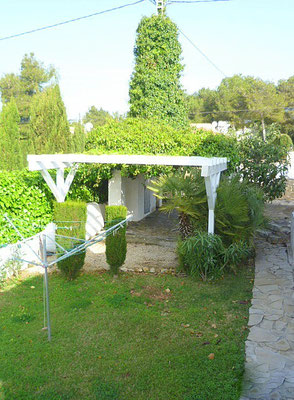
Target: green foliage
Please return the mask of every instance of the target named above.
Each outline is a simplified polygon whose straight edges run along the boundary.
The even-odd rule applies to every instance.
[[[238,266],[244,261],[249,258],[252,252],[250,246],[242,240],[234,243],[227,247],[224,245],[220,236],[216,234],[209,234],[205,232],[197,231],[194,235],[179,242],[177,250],[181,261],[180,267],[188,274],[194,276],[200,276],[203,281],[219,278],[221,277],[226,269],[231,269],[235,271]]]
[[[30,124],[30,130],[29,139],[32,144],[35,153],[40,154],[65,153],[71,152],[74,148],[67,119],[65,107],[60,94],[60,90],[58,85],[48,88],[41,93],[35,96],[32,102],[30,112],[31,117]]]
[[[112,116],[106,111],[101,108],[98,110],[95,106],[91,106],[85,115],[83,119],[84,124],[89,122],[92,123],[94,128],[98,126],[102,126],[109,122],[112,118]]]
[[[98,129],[92,131],[88,134],[86,144],[86,150],[92,154],[138,154],[161,155],[204,156],[209,157],[213,156],[226,157],[229,159],[229,171],[233,172],[239,163],[237,142],[235,138],[211,132],[203,131],[192,131],[189,127],[181,130],[176,129],[163,121],[159,121],[155,119],[128,118],[122,121],[112,121],[108,124]],[[126,175],[136,175],[139,173],[143,173],[150,177],[159,175],[159,173],[170,171],[172,167],[146,166],[122,166],[122,173]]]
[[[75,122],[71,124],[70,131],[70,140],[72,144],[71,147],[71,151],[74,153],[83,153],[85,149],[85,137],[86,139],[85,130],[83,124],[79,121],[80,122]]]
[[[228,245],[231,243],[242,240],[250,240],[253,233],[253,228],[251,224],[249,205],[243,189],[243,185],[239,182],[239,177],[232,179],[223,179],[221,182],[217,191],[217,196],[215,212],[215,233],[221,236],[225,244]]]
[[[87,207],[85,202],[67,201],[63,203],[54,202],[54,220],[57,224],[57,229],[56,233],[63,236],[67,236],[69,239],[57,237],[58,243],[63,247],[68,250],[78,246],[77,242],[69,238],[85,239],[85,227],[87,215]],[[60,271],[66,276],[68,280],[72,280],[76,278],[83,266],[86,253],[82,252],[60,261],[57,265]]]
[[[5,104],[0,114],[0,143],[1,153],[0,166],[0,170],[15,170],[23,168],[23,162],[21,154],[21,148],[19,126],[20,119],[16,104],[13,97],[10,102]]]
[[[200,175],[200,171],[195,168],[191,169],[181,169],[172,174],[160,176],[157,180],[152,180],[150,185],[148,187],[154,194],[157,198],[164,200],[161,210],[165,212],[172,212],[173,210],[177,210],[179,217],[179,228],[182,239],[192,234],[195,227],[205,229],[206,225],[205,215],[207,215],[207,200],[204,180]]]
[[[137,31],[137,35],[134,52],[135,56],[135,69],[131,78],[129,94],[130,98],[130,116],[146,118],[156,117],[167,122],[176,127],[182,127],[187,125],[187,112],[184,99],[184,94],[180,82],[180,75],[183,69],[181,62],[181,47],[178,40],[178,30],[176,25],[168,18],[164,16],[153,16],[149,17],[144,17],[139,24]]]
[[[198,233],[194,236],[187,238],[179,244],[178,251],[181,257],[185,271],[193,276],[201,275],[200,276],[202,280],[213,279],[220,277],[223,272],[224,265],[223,261],[224,247],[221,239],[218,235],[214,235],[203,232],[196,232]]]
[[[68,198],[88,202],[94,201],[98,203],[106,203],[108,199],[108,179],[110,179],[112,175],[111,169],[108,165],[86,164],[81,164],[76,172],[76,175],[74,180],[69,191]]]
[[[188,117],[191,122],[206,122],[211,123],[214,119],[214,112],[217,108],[216,101],[216,91],[210,89],[202,88],[197,92],[192,95],[186,95],[186,102],[188,110]]]
[[[43,91],[45,87],[55,79],[56,79],[56,70],[51,66],[47,68],[35,58],[34,53],[25,54],[21,62],[20,74],[6,74],[0,80],[0,85],[1,99],[3,103],[7,103],[14,97],[20,115],[21,123],[20,130],[22,139],[27,139],[30,114],[30,108],[31,102],[35,95]]]
[[[117,275],[120,267],[124,264],[126,256],[127,249],[126,234],[126,225],[107,237],[106,240],[106,260],[110,267],[111,274]],[[106,206],[105,215],[106,222],[105,225],[106,229],[107,229],[121,221],[125,219],[127,215],[127,208],[123,206]]]
[[[252,254],[252,249],[248,244],[247,242],[241,240],[241,241],[233,243],[228,247],[225,249],[224,256],[224,265],[229,267],[236,272],[237,267],[244,261],[248,259]]]
[[[44,226],[51,221],[52,215],[52,211],[51,204],[43,190],[36,184],[36,180],[31,178],[27,179],[28,173],[19,171],[9,172],[0,171],[0,244],[13,243],[21,239],[19,236],[8,224],[4,217],[5,213],[16,220],[16,225],[24,237],[29,237],[41,231]]]
[[[291,136],[292,140],[294,139],[294,106],[293,108],[294,102],[294,76],[292,76],[287,80],[280,80],[277,87],[278,91],[283,98],[285,104],[284,117],[284,121],[282,121],[281,126],[282,132]]]
[[[263,215],[263,194],[261,190],[249,184],[245,181],[240,183],[240,176],[233,178],[223,177],[217,191],[217,197],[215,211],[215,231],[222,239],[226,246],[242,240],[246,242],[250,241],[255,230],[262,225],[264,220]],[[182,240],[192,235],[194,230],[207,231],[208,207],[204,180],[200,175],[199,170],[193,169],[189,170],[181,169],[175,173],[159,177],[158,179],[151,181],[149,189],[153,191],[156,196],[164,201],[161,210],[167,212],[177,209],[179,216],[179,227]]]
[[[242,178],[256,185],[262,189],[264,193],[265,200],[270,201],[280,197],[284,194],[286,187],[288,162],[287,157],[287,150],[284,146],[280,146],[271,142],[265,142],[259,137],[252,135],[252,136],[242,138],[239,144],[240,165],[238,170]]]

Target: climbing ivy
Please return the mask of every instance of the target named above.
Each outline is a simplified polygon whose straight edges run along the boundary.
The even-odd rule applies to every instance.
[[[187,125],[187,111],[184,99],[184,94],[180,82],[180,76],[183,69],[181,62],[181,54],[182,50],[178,38],[178,31],[177,27],[168,17],[154,15],[150,17],[144,17],[139,24],[137,31],[137,36],[134,50],[135,60],[135,68],[131,78],[129,94],[130,98],[130,110],[129,115],[132,117],[141,117],[145,118],[156,117],[166,121],[176,127],[182,127]]]

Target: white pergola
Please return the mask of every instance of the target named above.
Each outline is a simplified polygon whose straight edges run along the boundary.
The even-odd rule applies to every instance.
[[[208,221],[208,232],[214,234],[214,212],[217,193],[216,193],[219,183],[221,172],[227,169],[227,158],[211,157],[213,158],[193,156],[192,157],[180,156],[134,155],[94,155],[72,154],[55,154],[53,155],[28,155],[29,170],[34,171],[41,171],[42,175],[58,202],[63,202],[69,190],[77,169],[80,163],[114,164],[137,165],[185,166],[194,167],[201,167],[201,176],[204,176],[207,195],[209,212]],[[56,169],[56,183],[47,170]],[[65,168],[71,168],[66,178],[64,173]]]

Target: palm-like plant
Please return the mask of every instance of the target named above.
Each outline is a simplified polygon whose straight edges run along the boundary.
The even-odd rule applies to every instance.
[[[217,197],[215,213],[215,233],[221,236],[226,247],[241,240],[249,243],[255,230],[262,225],[264,219],[263,214],[263,196],[260,190],[244,181],[240,183],[240,177],[237,176],[233,178],[223,177],[217,191]],[[200,175],[200,171],[196,169],[179,169],[176,173],[162,176],[152,181],[148,188],[153,191],[155,196],[165,201],[160,209],[165,212],[170,212],[177,209],[179,216],[179,228],[181,237],[183,240],[192,235],[196,230],[201,231],[206,231],[207,227],[208,206],[204,180]]]
[[[207,222],[207,200],[204,179],[202,178],[198,169],[179,169],[173,174],[161,176],[155,180],[152,180],[150,185],[148,187],[154,194],[158,198],[163,200],[164,202],[161,208],[162,211],[169,213],[175,210],[178,212],[179,218],[179,227],[181,238],[184,239],[193,234],[195,229],[205,229]]]

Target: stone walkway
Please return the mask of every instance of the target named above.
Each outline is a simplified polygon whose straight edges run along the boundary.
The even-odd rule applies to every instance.
[[[294,291],[293,268],[288,262],[287,251],[284,244],[272,244],[263,239],[257,243],[256,266],[252,305],[250,309],[249,323],[250,331],[246,344],[246,358],[243,395],[240,400],[256,399],[261,400],[294,400]]]

